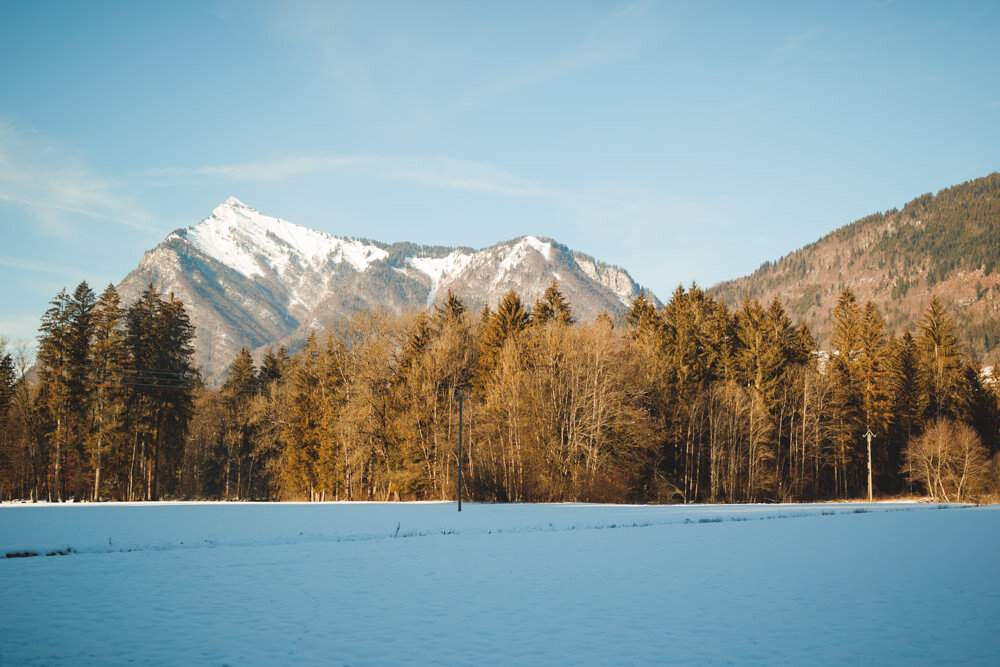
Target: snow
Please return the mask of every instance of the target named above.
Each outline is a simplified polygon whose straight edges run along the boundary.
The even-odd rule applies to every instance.
[[[507,250],[499,264],[490,288],[494,288],[501,283],[508,274],[522,263],[530,251],[538,252],[546,261],[550,261],[552,257],[552,244],[533,236],[523,236],[515,244]]]
[[[474,257],[457,249],[443,258],[417,257],[410,257],[406,260],[409,265],[431,278],[432,284],[427,301],[428,306],[432,303],[442,282],[443,281],[453,279],[468,267]]]
[[[359,272],[365,271],[372,263],[389,256],[384,249],[355,240],[340,238],[262,214],[231,196],[213,211],[211,216],[185,231],[185,237],[204,253],[248,277],[263,275],[263,267],[270,267],[280,276],[284,275],[291,265],[300,264],[315,271],[328,261],[339,263],[346,262]]]
[[[527,236],[522,240],[525,244],[533,249],[543,256],[547,261],[552,259],[552,247],[551,243],[545,242],[534,236]]]
[[[637,662],[878,663],[993,662],[1000,647],[1000,582],[995,575],[995,557],[1000,544],[1000,507],[961,509],[919,504],[719,506],[465,505],[460,515],[452,503],[209,504],[0,505],[0,545],[5,550],[75,549],[71,555],[0,560],[6,604],[0,606],[0,664],[83,662],[233,663],[633,663]]]

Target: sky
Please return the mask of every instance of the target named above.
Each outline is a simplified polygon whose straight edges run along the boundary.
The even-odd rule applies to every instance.
[[[0,0],[0,337],[33,341],[41,313],[57,291],[85,279],[98,291],[121,280],[171,230],[195,224],[231,195],[264,213],[337,235],[478,248],[525,234],[545,236],[628,270],[638,282],[664,298],[680,283],[706,285],[745,274],[851,221],[1000,169],[1000,8],[997,2],[483,2],[15,2]]]

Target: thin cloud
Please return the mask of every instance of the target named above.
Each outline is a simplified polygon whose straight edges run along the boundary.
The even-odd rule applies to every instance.
[[[564,53],[558,55],[545,62],[532,62],[522,69],[499,77],[466,93],[453,106],[458,109],[476,106],[495,96],[538,85],[584,70],[612,64],[637,56],[647,41],[650,33],[648,27],[643,25],[641,19],[657,2],[643,0],[625,7],[598,24],[585,38]]]
[[[382,179],[433,187],[509,196],[555,198],[565,197],[569,195],[480,162],[444,156],[415,157],[358,156],[306,157],[223,165],[213,165],[188,168],[170,168],[154,170],[146,173],[152,185],[172,185],[179,181],[210,178],[226,181],[277,181],[317,172],[348,171]]]
[[[9,256],[0,254],[0,266],[4,266],[24,270],[77,277],[85,273],[79,270],[67,267],[63,265],[56,264],[34,260]]]
[[[73,239],[78,230],[67,218],[67,214],[110,221],[139,230],[151,231],[149,214],[122,193],[122,185],[89,169],[65,151],[32,132],[20,132],[0,119],[0,202],[29,209],[44,232]]]

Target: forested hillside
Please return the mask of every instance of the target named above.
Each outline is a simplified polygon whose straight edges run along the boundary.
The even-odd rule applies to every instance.
[[[957,335],[972,356],[984,363],[995,363],[1000,337],[1000,202],[1000,172],[915,199],[899,210],[894,209],[862,218],[777,261],[766,263],[749,276],[715,285],[711,292],[730,306],[737,306],[747,295],[767,302],[776,295],[795,318],[808,323],[822,346],[828,347],[832,328],[831,313],[843,288],[850,287],[861,300],[871,299],[885,314],[888,326],[898,334],[914,323],[931,296],[938,296],[955,320]]]

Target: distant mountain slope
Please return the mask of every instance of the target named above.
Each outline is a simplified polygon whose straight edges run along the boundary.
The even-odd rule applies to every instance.
[[[817,241],[774,262],[767,262],[751,275],[716,285],[712,291],[730,305],[737,305],[746,295],[766,301],[778,295],[793,314],[809,324],[822,342],[829,333],[830,315],[841,290],[849,285],[861,300],[872,299],[882,310],[890,326],[900,333],[903,327],[916,322],[932,293],[939,296],[950,306],[968,350],[981,359],[992,355],[1000,342],[1000,214],[1000,172],[917,198],[900,209],[877,213],[840,228]]]
[[[368,240],[332,236],[260,213],[231,197],[198,224],[172,233],[154,249],[145,253],[138,267],[118,286],[127,302],[133,299],[151,282],[161,292],[173,292],[185,303],[197,329],[196,358],[209,380],[218,380],[242,345],[253,350],[280,342],[296,344],[312,329],[364,309],[383,308],[391,312],[427,306],[444,297],[450,288],[473,310],[497,302],[508,289],[515,288],[530,305],[555,277],[579,319],[590,320],[606,310],[612,314],[623,312],[640,288],[626,271],[573,251],[550,239],[526,236],[482,249],[422,246],[409,243],[384,244]]]

